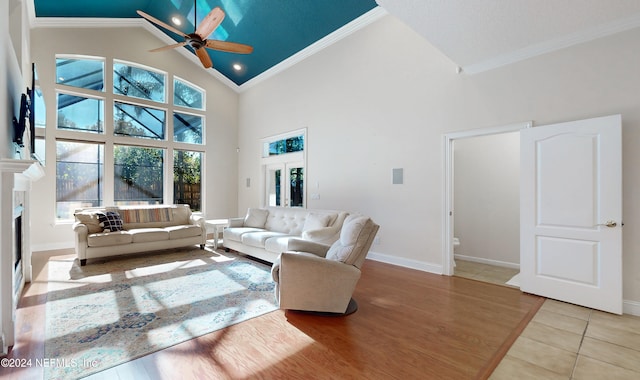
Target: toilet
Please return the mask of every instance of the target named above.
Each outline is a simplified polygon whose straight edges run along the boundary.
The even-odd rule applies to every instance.
[[[460,247],[460,243],[459,238],[455,237],[453,239],[453,249],[455,254],[455,250],[459,245]],[[454,267],[456,266],[455,257],[453,260],[453,265]]]

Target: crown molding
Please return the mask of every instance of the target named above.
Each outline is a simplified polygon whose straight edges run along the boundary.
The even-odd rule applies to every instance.
[[[388,13],[382,8],[378,6],[297,53],[284,60],[257,76],[239,86],[215,69],[203,70],[238,93],[245,91],[259,83],[280,73],[312,55],[379,19]],[[139,27],[143,28],[167,44],[172,44],[177,42],[148,22],[141,18],[120,19],[108,18],[69,18],[35,17],[30,21],[32,28],[107,28],[130,27]],[[187,48],[175,49],[186,58],[200,68],[201,64],[197,57]],[[33,7],[33,1],[30,6]]]
[[[473,64],[462,66],[462,72],[471,75],[487,71],[514,63],[534,57],[566,48],[621,32],[640,27],[640,13],[632,16],[597,26],[575,33],[558,38],[531,45],[514,51],[499,55],[493,58]]]
[[[33,28],[68,28],[72,27],[87,28],[95,28],[140,27],[144,25],[144,20],[140,18],[130,18],[126,19],[122,18],[76,18],[54,17],[35,17]]]

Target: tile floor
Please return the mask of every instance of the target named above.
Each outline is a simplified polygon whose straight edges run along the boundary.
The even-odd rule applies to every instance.
[[[455,259],[456,264],[454,272],[456,276],[492,283],[503,285],[519,272],[519,270],[515,269],[490,265],[464,260]]]
[[[548,299],[512,346],[491,376],[490,380],[517,379],[630,379],[640,379],[640,317],[628,315],[620,316]],[[457,260],[456,275],[496,283],[503,283],[512,277],[504,268],[497,268],[486,265]]]

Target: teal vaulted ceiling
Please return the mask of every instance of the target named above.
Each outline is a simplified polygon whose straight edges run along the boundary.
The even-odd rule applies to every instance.
[[[221,52],[207,49],[216,70],[238,86],[257,77],[341,28],[378,7],[376,0],[196,0],[198,24],[209,11],[217,6],[222,8],[226,14],[224,21],[209,38],[237,42],[254,46],[253,53],[246,55]],[[108,19],[138,19],[142,22],[146,22],[135,11],[140,10],[188,34],[194,32],[194,0],[33,0],[36,20],[68,19],[69,26],[73,26],[74,19],[78,20],[95,18]],[[153,26],[177,42],[182,42],[184,38],[156,25]],[[182,18],[182,26],[175,26],[170,20],[176,16]],[[233,64],[241,64],[242,70],[233,69]],[[143,47],[147,50],[162,46],[161,41],[158,46]],[[191,47],[180,48],[192,51]]]

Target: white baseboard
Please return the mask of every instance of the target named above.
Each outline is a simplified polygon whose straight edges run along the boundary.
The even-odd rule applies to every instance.
[[[444,274],[442,265],[431,264],[420,261],[382,254],[370,251],[367,258],[372,260],[390,264],[418,270],[436,274]]]
[[[623,314],[627,314],[636,316],[640,316],[640,302],[634,301],[623,301]]]
[[[39,244],[31,245],[32,251],[32,252],[45,251],[53,250],[66,249],[73,249],[74,247],[73,243],[70,244],[65,242],[60,242],[62,243],[51,243]]]
[[[454,254],[454,259],[456,259],[491,265],[509,268],[514,269],[519,269],[520,267],[519,263],[513,263],[495,260],[464,255]]]

